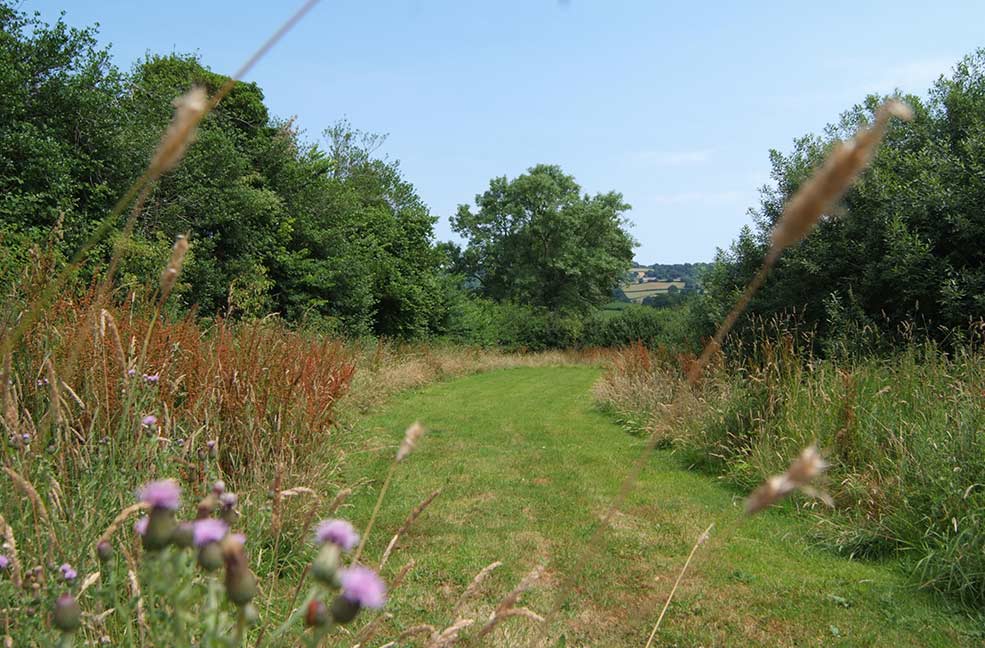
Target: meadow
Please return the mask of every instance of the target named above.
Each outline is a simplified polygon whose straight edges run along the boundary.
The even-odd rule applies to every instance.
[[[309,1],[230,78],[214,74],[193,57],[147,57],[126,81],[182,88],[168,123],[159,97],[131,92],[95,49],[92,32],[44,26],[1,2],[6,61],[34,60],[16,52],[52,49],[92,64],[76,75],[35,75],[54,87],[53,112],[134,115],[134,120],[77,125],[105,134],[107,151],[80,151],[72,126],[61,150],[41,148],[19,184],[50,178],[59,167],[71,181],[7,201],[0,345],[0,421],[3,431],[0,501],[0,628],[5,646],[428,646],[981,645],[984,581],[981,327],[975,323],[977,272],[953,272],[922,336],[906,327],[860,354],[866,320],[880,307],[898,325],[916,289],[941,282],[905,282],[933,246],[911,235],[895,213],[880,244],[895,246],[897,264],[868,273],[865,295],[825,293],[806,310],[814,331],[755,324],[813,284],[796,273],[828,266],[845,229],[869,226],[829,217],[841,200],[866,205],[895,187],[891,163],[924,159],[902,122],[935,132],[932,111],[879,97],[823,147],[800,141],[802,157],[773,159],[797,180],[766,196],[759,241],[745,231],[733,251],[707,270],[711,293],[662,310],[635,305],[599,313],[633,254],[620,193],[583,196],[579,185],[556,165],[537,165],[515,179],[495,178],[474,209],[462,204],[452,223],[475,247],[434,244],[431,214],[393,162],[372,158],[376,137],[340,125],[329,131],[330,153],[305,144],[291,124],[270,119],[257,86],[238,81],[315,2]],[[512,218],[513,207],[546,186],[557,203],[528,224]],[[207,221],[179,211],[189,195],[217,206]],[[35,72],[10,64],[29,103]],[[544,230],[565,242],[544,262]],[[900,303],[879,301],[887,282],[898,289]],[[17,105],[24,126],[38,112]],[[487,233],[516,229],[492,244]],[[56,136],[24,139],[40,147]]]

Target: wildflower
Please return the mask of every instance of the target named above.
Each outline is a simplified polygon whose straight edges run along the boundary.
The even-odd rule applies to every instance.
[[[107,563],[113,556],[113,546],[106,540],[102,540],[97,543],[96,550],[97,556],[101,563]]]
[[[193,541],[198,550],[198,563],[207,571],[214,571],[223,565],[223,552],[219,543],[225,538],[228,532],[228,527],[223,521],[212,518],[206,518],[195,521],[193,531]]]
[[[144,427],[150,428],[156,426],[157,422],[157,417],[151,414],[143,417],[141,422]]]
[[[340,577],[342,588],[342,596],[353,602],[357,603],[362,607],[377,609],[382,608],[386,601],[386,587],[382,580],[372,569],[360,566],[355,566],[341,571]]]
[[[36,381],[37,387],[41,387],[49,385],[49,380],[46,378],[40,378]]]
[[[32,438],[30,434],[28,433],[24,433],[21,435],[21,439],[23,443],[23,444],[28,445],[31,443]]]
[[[143,535],[143,544],[145,549],[153,551],[162,549],[171,541],[171,537],[177,525],[174,512],[180,507],[180,488],[174,480],[160,480],[145,485],[139,492],[140,499],[151,506],[151,511],[145,533]]]
[[[336,582],[337,571],[340,564],[340,556],[342,551],[350,551],[358,544],[359,535],[349,522],[341,519],[331,519],[322,521],[315,529],[315,541],[322,546],[312,565],[312,572],[314,577],[326,585],[335,586]]]
[[[195,521],[193,531],[194,545],[200,548],[210,543],[215,543],[220,541],[227,535],[229,528],[225,522],[212,518]]]
[[[169,479],[152,482],[147,484],[139,491],[138,496],[140,500],[148,504],[154,509],[165,509],[174,511],[178,509],[180,505],[180,487],[174,480]]]
[[[77,577],[77,573],[75,569],[68,563],[64,563],[59,568],[63,578],[65,580],[68,582],[74,581]]]
[[[0,554],[0,571],[6,570],[10,563],[9,559],[6,555]]]
[[[149,519],[147,516],[143,516],[136,521],[133,526],[135,533],[141,536],[145,536],[148,527]]]
[[[340,571],[340,580],[343,593],[333,601],[331,608],[332,617],[338,624],[344,624],[354,619],[359,610],[364,607],[371,608],[381,608],[386,602],[386,589],[384,583],[374,571],[359,565]]]
[[[159,374],[155,373],[156,374],[143,374],[144,381],[150,384],[157,384],[159,381]]]
[[[321,522],[317,527],[315,533],[316,539],[319,544],[331,543],[341,548],[346,551],[350,551],[358,544],[359,538],[359,534],[348,521],[337,519],[330,519]]]
[[[81,623],[81,610],[79,604],[71,594],[65,593],[58,597],[55,603],[53,614],[53,624],[61,631],[67,633],[73,632],[79,628]]]
[[[217,440],[208,440],[206,443],[207,452],[209,457],[214,458],[217,456],[218,451],[217,444]]]
[[[225,484],[223,480],[217,480],[212,487],[212,491],[215,495],[219,496],[225,492]]]
[[[238,497],[235,493],[225,492],[220,495],[218,500],[221,506],[220,516],[227,524],[232,525],[236,522],[238,515],[236,509],[238,502]]]
[[[132,377],[136,374],[136,370],[137,369],[131,368],[127,370],[127,375],[131,377]]]

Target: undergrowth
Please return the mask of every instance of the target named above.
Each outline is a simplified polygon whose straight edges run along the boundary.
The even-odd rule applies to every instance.
[[[766,337],[740,362],[706,371],[701,382],[690,388],[685,382],[688,360],[634,346],[624,350],[594,389],[599,403],[632,423],[630,432],[657,430],[663,443],[674,448],[685,463],[723,476],[743,490],[782,470],[789,456],[808,444],[818,444],[830,465],[827,486],[835,508],[812,507],[817,542],[852,557],[903,556],[919,586],[947,593],[974,607],[985,603],[985,533],[981,518],[985,505],[985,374],[980,353],[972,347],[947,354],[930,343],[913,343],[888,357],[824,359],[814,357],[791,335],[774,338]]]

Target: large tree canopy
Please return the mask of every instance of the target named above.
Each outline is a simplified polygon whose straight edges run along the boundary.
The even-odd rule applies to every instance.
[[[207,315],[231,313],[253,317],[276,311],[290,320],[324,324],[351,335],[374,334],[409,337],[432,334],[440,321],[444,288],[432,230],[435,219],[395,162],[374,155],[383,138],[361,133],[343,122],[326,130],[324,145],[309,143],[292,124],[270,117],[260,87],[240,81],[205,120],[181,164],[154,185],[141,212],[132,238],[123,242],[118,230],[112,235],[122,256],[118,284],[126,290],[155,280],[177,233],[188,234],[193,248],[177,299]],[[114,67],[107,52],[97,47],[94,29],[70,29],[62,20],[50,26],[0,0],[0,241],[0,278],[15,271],[31,243],[56,244],[63,256],[73,254],[148,163],[172,115],[172,100],[197,85],[213,93],[228,80],[191,55],[148,56],[126,74]],[[97,246],[84,273],[100,275],[113,246]]]
[[[894,333],[901,326],[915,326],[933,336],[948,336],[985,315],[985,112],[985,49],[960,61],[949,78],[940,77],[925,100],[912,95],[903,99],[915,109],[913,122],[892,124],[868,171],[849,192],[838,212],[824,219],[801,245],[786,252],[749,310],[766,317],[779,311],[796,309],[809,326],[816,327],[822,339],[840,336],[863,327]],[[851,136],[859,126],[870,121],[882,98],[873,96],[843,115],[839,123],[828,128],[823,136],[806,136],[795,141],[792,153],[770,152],[775,188],[766,189],[756,216],[756,231],[745,230],[731,249],[720,253],[717,266],[705,277],[705,286],[720,316],[762,262],[770,232],[788,199],[810,175],[836,140]]]
[[[488,191],[476,197],[477,212],[462,204],[452,220],[453,228],[469,242],[463,258],[464,265],[478,282],[484,295],[499,301],[512,301],[555,310],[580,312],[609,300],[613,289],[631,264],[635,242],[625,229],[628,221],[622,215],[630,208],[619,193],[612,192],[592,196],[582,195],[580,186],[557,166],[537,165],[513,180],[502,177],[492,179]]]

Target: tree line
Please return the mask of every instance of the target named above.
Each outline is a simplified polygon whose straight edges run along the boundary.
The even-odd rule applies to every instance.
[[[617,192],[583,197],[574,179],[555,166],[541,165],[514,179],[496,178],[478,199],[478,211],[461,208],[453,223],[468,242],[464,248],[434,240],[435,217],[395,161],[377,154],[385,137],[360,131],[343,120],[327,128],[318,142],[310,142],[292,121],[270,115],[258,85],[240,81],[204,121],[182,164],[154,185],[140,211],[132,237],[121,235],[125,216],[79,272],[80,286],[103,273],[114,248],[120,255],[119,286],[121,295],[155,278],[176,235],[189,235],[192,251],[175,298],[202,316],[260,317],[273,312],[291,322],[352,336],[371,335],[412,338],[451,334],[469,338],[489,333],[472,331],[478,320],[505,322],[517,308],[532,316],[582,314],[605,299],[631,260],[633,241],[624,230],[626,206]],[[126,73],[115,66],[107,50],[99,47],[94,27],[71,28],[62,17],[54,25],[20,11],[7,0],[0,2],[0,230],[4,279],[12,284],[34,245],[52,250],[62,262],[80,247],[146,165],[170,119],[173,100],[195,85],[213,93],[228,80],[193,55],[148,55]]]
[[[912,122],[893,122],[871,165],[833,213],[827,216],[801,245],[787,251],[750,305],[748,322],[785,313],[800,326],[812,331],[821,348],[895,343],[902,336],[918,335],[948,345],[966,341],[985,316],[985,54],[982,48],[959,61],[949,75],[940,75],[925,97],[910,95],[900,97],[915,110]],[[754,227],[745,227],[728,250],[720,250],[713,267],[702,276],[706,295],[700,316],[704,332],[730,308],[742,286],[750,280],[765,256],[771,231],[787,201],[839,140],[848,139],[860,126],[870,122],[883,98],[873,95],[846,112],[820,135],[805,135],[794,142],[791,152],[770,151],[773,185],[762,190],[761,204],[753,211]]]

